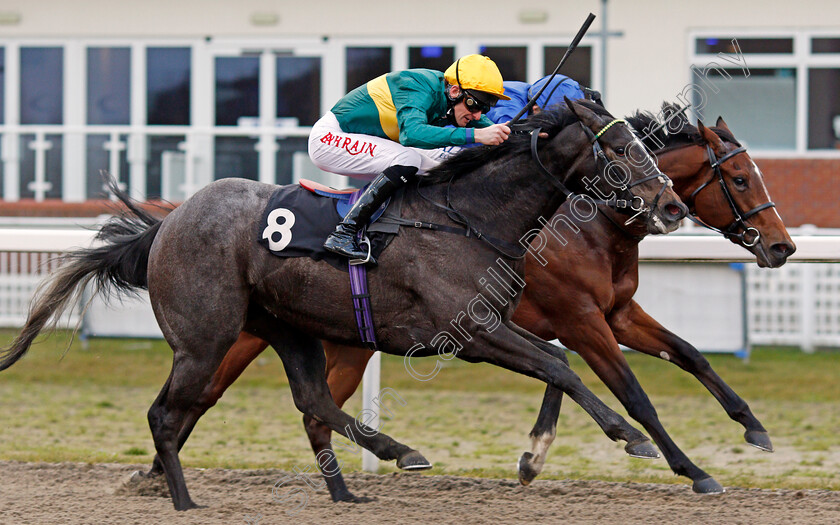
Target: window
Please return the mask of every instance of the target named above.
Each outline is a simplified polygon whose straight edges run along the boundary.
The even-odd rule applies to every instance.
[[[793,38],[737,38],[737,44],[743,54],[789,54],[793,53]],[[736,48],[732,42],[732,37],[712,37],[708,38],[700,38],[696,39],[696,53],[701,54],[710,54],[725,53],[729,54],[737,52]]]
[[[126,47],[115,48],[101,47],[90,47],[87,54],[87,123],[93,125],[126,125],[130,123],[130,81],[131,77],[130,48]]]
[[[346,50],[346,79],[345,90],[348,92],[358,87],[379,76],[391,72],[391,54],[392,52],[390,47],[348,47]]]
[[[191,59],[191,49],[184,47],[149,47],[147,51],[147,125],[190,125]]]
[[[217,137],[214,142],[214,151],[215,155],[214,164],[214,173],[216,180],[231,177],[238,177],[256,180],[259,173],[259,156],[256,146],[258,140],[250,137]]]
[[[727,76],[721,74],[719,70],[710,70],[704,78],[699,68],[694,68],[693,77],[694,86],[702,87],[701,95],[695,89],[692,103],[705,123],[712,125],[718,116],[723,116],[730,127],[752,148],[765,149],[794,149],[796,145],[796,70],[792,68],[749,69],[750,77],[745,77],[741,69],[723,69]],[[714,91],[710,84],[719,91]]]
[[[0,47],[0,125],[5,123],[5,54],[5,49],[2,47]]]
[[[454,47],[450,46],[422,46],[418,47],[409,47],[409,68],[423,68],[444,71],[456,60]]]
[[[485,55],[494,61],[498,67],[504,80],[523,81],[528,81],[527,77],[527,47],[521,46],[501,47],[485,46],[481,46],[479,53]]]
[[[592,87],[592,48],[588,46],[579,46],[569,57],[563,66],[561,73],[566,76],[576,81],[582,86]],[[544,49],[544,75],[550,75],[557,66],[568,48],[555,46],[546,46]]]
[[[317,57],[278,57],[276,66],[277,84],[277,93],[276,116],[280,118],[291,118],[295,120],[293,126],[311,126],[320,118],[321,98],[321,59]]]
[[[5,124],[5,87],[5,49],[0,46],[0,125]],[[0,160],[0,196],[3,196],[4,180],[4,171],[5,163]],[[2,144],[3,140],[0,140],[0,159],[3,158]]]
[[[184,200],[181,175],[185,171],[184,162],[185,158],[179,147],[187,137],[175,135],[171,136],[153,135],[148,138],[147,144],[149,161],[147,169],[147,199],[157,199],[161,198],[177,202]]]
[[[20,52],[20,123],[38,125],[63,124],[63,49],[59,47],[21,47]]]
[[[257,118],[259,114],[259,57],[217,57],[215,61],[216,126],[237,126],[243,117]]]
[[[840,38],[812,38],[812,53],[818,54],[827,53],[840,53]]]
[[[840,91],[840,35],[802,30],[774,35],[740,37],[731,35],[724,37],[716,33],[691,36],[693,48],[691,83],[681,94],[697,104],[706,99],[706,107],[700,111],[705,120],[713,122],[720,113],[750,147],[768,150],[840,150],[840,100],[837,95]]]
[[[808,96],[808,149],[840,149],[840,96],[840,68],[811,68],[808,72],[809,91]]]

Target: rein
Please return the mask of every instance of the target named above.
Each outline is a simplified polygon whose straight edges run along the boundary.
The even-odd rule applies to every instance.
[[[663,173],[657,173],[632,182],[625,186],[628,190],[634,187],[660,177],[664,177],[665,181],[655,197],[651,207],[646,207],[643,199],[639,196],[635,196],[629,201],[615,197],[607,200],[590,198],[595,205],[605,205],[622,213],[629,214],[628,209],[637,213],[626,221],[625,225],[629,224],[638,216],[655,207],[669,185],[670,181]],[[598,140],[601,135],[614,125],[620,123],[628,124],[622,119],[615,119],[595,134],[581,122],[581,127],[590,139],[598,173],[606,173],[609,162]],[[531,150],[532,158],[537,165],[541,173],[568,199],[575,195],[556,177],[546,168],[539,157],[538,150],[538,139],[541,128],[537,128],[530,131],[531,137]],[[635,208],[636,198],[642,203]],[[576,162],[569,171],[577,166]]]
[[[450,220],[463,227],[459,228],[434,223],[397,218],[388,219],[400,225],[463,235],[467,237],[473,236],[486,243],[498,253],[512,260],[519,260],[524,258],[527,253],[527,248],[522,249],[522,254],[514,255],[509,252],[519,250],[519,246],[483,233],[469,223],[469,219],[451,205],[451,189],[455,176],[454,172],[447,182],[446,199],[446,205],[440,204],[425,196],[420,189],[423,178],[417,178],[417,192],[420,197],[434,206],[445,211]]]
[[[734,238],[747,247],[755,246],[760,239],[760,232],[754,227],[747,225],[746,221],[763,210],[775,207],[775,203],[770,201],[755,207],[745,213],[741,212],[726,184],[720,168],[721,164],[736,155],[745,152],[746,148],[742,146],[728,153],[719,159],[710,146],[706,145],[709,162],[714,174],[710,179],[693,191],[688,200],[690,209],[688,217],[691,221],[701,226],[716,232],[727,238]],[[727,227],[719,229],[706,223],[699,218],[694,210],[695,197],[713,182],[716,178],[735,218]],[[733,233],[738,226],[743,230],[739,233]]]

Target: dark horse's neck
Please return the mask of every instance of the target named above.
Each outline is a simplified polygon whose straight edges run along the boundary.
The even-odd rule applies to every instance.
[[[564,197],[538,168],[530,154],[530,137],[526,135],[512,135],[505,143],[496,147],[483,146],[467,149],[436,168],[421,182],[420,193],[439,204],[449,203],[451,207],[467,218],[471,225],[483,234],[514,246],[530,230],[543,228],[539,218],[549,219],[563,202]],[[550,172],[565,184],[573,186],[584,175],[593,173],[594,161],[584,158],[591,155],[589,144],[576,119],[570,113],[558,112],[553,119],[547,119],[546,123],[554,126],[549,133],[550,138],[540,141],[539,150],[544,163]],[[438,220],[448,221],[441,209],[433,207],[431,211]],[[416,211],[427,215],[428,206],[422,205]],[[412,199],[419,204],[423,199]],[[415,218],[426,220],[425,216]]]

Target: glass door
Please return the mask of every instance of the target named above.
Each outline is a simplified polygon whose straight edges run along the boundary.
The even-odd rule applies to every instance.
[[[212,178],[240,177],[275,184],[287,184],[299,178],[321,178],[318,171],[308,162],[307,141],[309,130],[321,115],[323,50],[295,46],[282,48],[275,42],[258,46],[228,46],[211,52],[212,86],[211,102],[213,115],[212,124],[213,132],[208,145],[211,150]]]

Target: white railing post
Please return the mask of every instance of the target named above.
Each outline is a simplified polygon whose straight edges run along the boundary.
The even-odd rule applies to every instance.
[[[42,202],[45,198],[46,192],[52,189],[52,183],[46,181],[46,152],[52,148],[52,142],[45,140],[45,131],[37,131],[35,134],[35,140],[29,142],[28,147],[34,151],[35,158],[34,177],[34,181],[28,184],[28,189],[34,192],[34,198],[36,202]]]
[[[802,264],[800,276],[800,315],[801,341],[800,345],[803,351],[807,353],[812,353],[816,350],[814,342],[816,327],[816,285],[815,272],[816,268],[811,264]],[[813,235],[817,229],[814,225],[803,225],[799,230],[801,235]]]
[[[380,423],[380,409],[377,403],[380,390],[381,352],[375,352],[368,363],[363,378],[363,411],[370,410],[377,414],[371,419],[365,417],[365,422],[373,428],[378,428]],[[379,467],[379,460],[370,450],[362,449],[362,466],[363,470],[376,473]]]
[[[120,169],[121,164],[120,161],[121,152],[126,149],[126,143],[121,140],[119,131],[112,131],[108,139],[103,145],[103,149],[108,151],[109,159],[109,172],[116,182],[119,189],[126,192],[127,186],[123,181],[123,176]],[[103,184],[103,190],[108,194],[108,186]],[[111,195],[111,200],[117,200],[116,195]]]
[[[816,326],[815,291],[816,282],[814,278],[814,265],[805,263],[801,265],[800,272],[800,331],[800,345],[803,351],[807,353],[813,353],[815,349],[814,344],[814,334]]]

